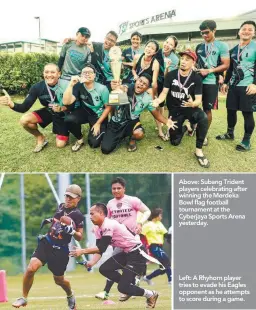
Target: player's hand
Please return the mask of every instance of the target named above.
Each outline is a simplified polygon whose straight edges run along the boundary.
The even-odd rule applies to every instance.
[[[95,137],[99,135],[100,134],[100,130],[101,124],[97,123],[95,123],[92,128],[91,131],[93,132],[93,136],[95,136]]]
[[[193,108],[197,106],[195,105],[193,100],[191,96],[189,94],[188,100],[186,101],[182,101],[182,107],[192,107]]]
[[[70,42],[74,39],[70,38],[66,38],[63,40],[63,44],[65,44]]]
[[[166,59],[164,60],[166,69],[168,69],[168,67],[170,67],[172,63],[173,62],[169,59]]]
[[[142,230],[142,224],[141,223],[137,223],[136,228],[135,230],[136,234],[140,234]]]
[[[206,76],[211,73],[211,69],[199,69],[198,71],[202,76]]]
[[[69,86],[73,86],[72,87],[78,83],[80,82],[80,77],[78,76],[72,76],[69,84],[71,85]]]
[[[87,45],[90,49],[91,53],[95,52],[94,51],[94,48],[92,42],[88,42]]]
[[[53,111],[58,113],[62,111],[61,106],[57,104],[53,104],[52,107],[52,109]]]
[[[10,97],[8,96],[10,95],[4,95],[6,96],[1,96],[0,99],[0,105],[5,106],[10,106],[8,107],[12,108],[14,107],[14,103],[12,102]]]
[[[111,82],[111,86],[112,90],[115,90],[120,89],[121,84],[120,81],[118,81],[112,80]]]
[[[152,106],[156,108],[159,106],[160,102],[159,98],[155,98],[153,101]]]
[[[72,223],[71,225],[67,225],[63,226],[63,231],[65,234],[72,235],[72,237],[75,233],[76,232],[75,229],[74,230]]]
[[[224,82],[224,77],[221,75],[219,75],[219,82],[218,80],[219,85],[222,85]]]
[[[53,218],[48,218],[43,220],[42,221],[40,227],[40,229],[42,229],[44,225],[49,224],[53,222]]]
[[[93,261],[88,261],[86,264],[86,268],[88,269],[93,267],[94,265]]]
[[[250,84],[246,89],[246,95],[251,95],[256,94],[256,85],[254,84]]]
[[[176,125],[177,121],[172,121],[171,117],[169,117],[167,121],[166,125],[168,128],[169,129],[176,130],[174,129],[179,127]]]
[[[76,247],[74,246],[72,250],[69,252],[69,256],[76,257],[81,256],[83,254],[83,250],[78,247]]]
[[[221,92],[222,94],[226,94],[228,90],[228,85],[227,84],[223,84],[221,87]]]

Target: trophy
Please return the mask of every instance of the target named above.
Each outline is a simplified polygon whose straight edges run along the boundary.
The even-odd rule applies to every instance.
[[[109,53],[110,63],[111,70],[113,75],[114,81],[120,81],[121,70],[122,64],[122,60],[121,58],[122,52],[120,48],[116,46],[115,46],[110,49]],[[126,93],[119,89],[112,91],[109,96],[109,105],[122,105],[129,104],[129,101]]]

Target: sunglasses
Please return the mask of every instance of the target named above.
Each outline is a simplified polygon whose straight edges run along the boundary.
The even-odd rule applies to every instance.
[[[208,31],[200,31],[200,33],[203,37],[203,35],[207,35],[211,32],[207,30]]]

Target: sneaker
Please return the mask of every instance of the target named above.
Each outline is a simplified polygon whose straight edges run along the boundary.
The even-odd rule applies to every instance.
[[[13,301],[12,306],[16,308],[25,307],[27,304],[27,299],[23,297],[18,298],[14,303]]]
[[[154,284],[152,280],[146,278],[148,277],[145,276],[141,279],[146,282],[147,282],[148,285],[152,286]]]
[[[104,291],[102,292],[101,292],[95,295],[95,298],[103,300],[107,300],[109,298],[109,294],[105,291]]]
[[[132,296],[125,294],[121,294],[119,298],[119,301],[122,302],[126,301],[130,298],[132,297]]]
[[[148,297],[146,301],[147,305],[146,308],[155,308],[155,305],[159,295],[158,294],[156,291],[153,291],[153,295],[149,298]]]
[[[225,133],[225,134],[220,135],[216,136],[216,139],[219,140],[234,140],[234,134]]]
[[[76,303],[75,296],[73,295],[69,296],[71,297],[67,297],[67,299],[69,310],[76,310]]]

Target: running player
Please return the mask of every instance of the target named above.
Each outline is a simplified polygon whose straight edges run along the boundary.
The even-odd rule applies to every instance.
[[[23,278],[23,295],[12,304],[13,307],[18,308],[26,306],[28,302],[27,298],[30,290],[33,284],[35,274],[43,265],[47,264],[49,269],[53,274],[54,282],[64,290],[67,295],[67,299],[69,310],[73,310],[76,309],[76,301],[73,292],[72,293],[70,282],[63,276],[69,260],[69,250],[68,246],[71,241],[72,235],[76,240],[80,241],[83,236],[84,216],[78,208],[77,206],[81,198],[82,192],[81,188],[77,184],[72,184],[67,187],[65,194],[65,202],[59,205],[53,218],[43,220],[41,224],[41,228],[46,224],[51,224],[51,227],[48,233],[40,236],[37,247],[33,254]],[[73,225],[62,226],[59,219],[64,215],[70,217],[75,224],[75,229]]]
[[[158,269],[153,271],[152,273],[148,275],[143,277],[143,280],[147,282],[150,285],[152,285],[152,279],[160,275],[166,274],[168,279],[168,284],[172,284],[172,274],[170,260],[169,258],[163,249],[164,238],[168,238],[168,232],[162,223],[163,214],[163,210],[160,208],[154,208],[152,212],[148,222],[142,227],[142,233],[147,239],[149,245],[149,249],[151,253],[154,257],[160,261],[165,268],[165,270]]]
[[[109,245],[120,248],[123,251],[111,257],[100,266],[99,270],[102,275],[118,284],[118,291],[129,296],[143,296],[146,298],[147,308],[154,308],[158,297],[158,293],[154,291],[144,289],[134,285],[134,280],[136,275],[139,276],[143,274],[146,264],[145,254],[141,242],[129,231],[125,225],[119,223],[115,220],[107,218],[108,210],[104,204],[100,203],[97,203],[90,208],[90,217],[93,224],[95,225],[94,230],[96,238],[96,246],[85,249],[74,248],[74,250],[70,252],[70,255],[76,257],[85,254],[95,254],[92,260],[87,263],[87,267],[92,267],[100,260],[101,256],[106,250]],[[117,271],[121,269],[123,270],[122,275]]]
[[[120,223],[125,225],[134,235],[137,235],[138,239],[142,229],[142,225],[146,222],[152,212],[150,210],[139,198],[131,196],[125,194],[126,186],[126,182],[122,177],[118,177],[113,179],[111,183],[113,199],[109,201],[107,205],[108,213],[108,218],[115,219]],[[96,298],[103,299],[108,299],[109,293],[114,282],[108,279],[107,280],[105,287],[103,291],[95,295]],[[112,256],[117,254],[123,250],[117,247],[116,247],[113,252]],[[125,301],[131,296],[120,296],[120,301]],[[137,216],[138,212],[143,213],[139,220],[137,220]]]

